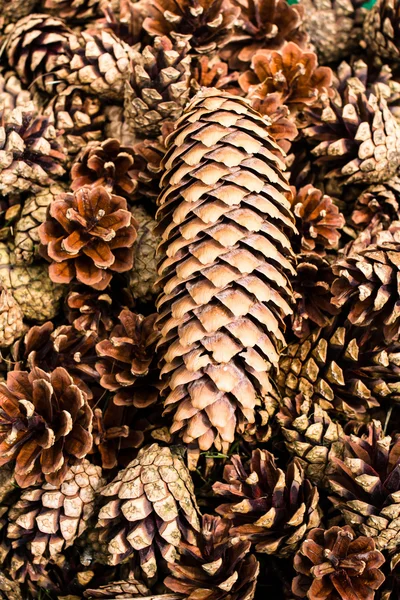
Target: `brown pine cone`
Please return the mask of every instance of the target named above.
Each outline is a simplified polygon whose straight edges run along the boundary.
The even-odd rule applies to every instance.
[[[65,369],[59,367],[49,374],[38,368],[33,368],[30,372],[22,371],[14,371],[7,374],[7,384],[0,382],[0,441],[0,466],[15,459],[15,479],[19,486],[25,488],[40,482],[43,476],[48,483],[59,485],[65,478],[71,461],[84,458],[92,447],[92,412],[87,401],[86,394],[77,387]]]
[[[89,291],[85,288],[79,288],[77,289],[72,289],[68,294],[65,301],[66,305],[66,315],[69,323],[73,325],[76,330],[81,332],[94,331],[102,338],[107,332],[111,331],[114,325],[114,321],[111,315],[112,299],[107,292],[102,293]]]
[[[378,0],[372,8],[368,11],[364,21],[363,34],[363,46],[371,55],[375,60],[380,59],[384,61],[392,61],[396,64],[400,62],[400,8],[397,0]]]
[[[131,75],[125,86],[125,98],[124,103],[126,120],[132,131],[145,137],[155,137],[160,134],[163,121],[168,120],[176,121],[181,115],[184,107],[189,97],[190,87],[190,56],[188,55],[189,45],[183,41],[178,41],[173,44],[169,37],[156,37],[151,46],[146,46],[143,51],[133,51]]]
[[[94,19],[100,12],[100,8],[101,0],[44,0],[44,6],[45,12],[64,19],[69,23],[75,24],[76,23],[80,23]]]
[[[340,423],[334,422],[321,407],[299,393],[294,399],[284,398],[281,404],[280,409],[276,417],[284,437],[287,450],[293,455],[298,457],[305,470],[307,478],[315,484],[327,487],[330,476],[334,469],[332,462],[335,457],[341,457],[343,453],[343,439],[344,433]]]
[[[114,272],[121,273],[130,270],[133,265],[133,244],[136,238],[136,223],[127,208],[127,203],[124,198],[111,194],[102,186],[91,187],[85,186],[72,193],[67,193],[51,204],[46,222],[40,226],[39,233],[43,253],[50,262],[49,273],[51,280],[58,283],[70,283],[73,279],[99,290],[104,290],[111,280]]]
[[[0,290],[0,348],[4,348],[13,345],[15,341],[24,335],[25,327],[23,321],[23,313],[21,308],[12,295],[7,289]]]
[[[394,177],[383,184],[372,186],[361,192],[354,205],[354,209],[349,220],[349,225],[358,232],[360,232],[370,225],[374,217],[378,216],[378,220],[383,224],[383,228],[387,229],[393,221],[400,221],[400,178]]]
[[[155,139],[146,139],[134,144],[133,148],[135,155],[134,173],[139,185],[138,186],[139,191],[138,196],[143,198],[144,206],[149,206],[149,201],[156,203],[160,190],[160,182],[162,174],[161,162],[165,154],[166,150],[165,142],[167,137],[173,130],[173,123],[169,121],[163,123],[161,135]]]
[[[119,322],[110,333],[108,338],[99,342],[95,348],[100,359],[96,364],[96,368],[101,377],[100,383],[104,389],[116,392],[113,398],[114,403],[121,406],[134,406],[138,408],[144,408],[156,402],[158,398],[158,373],[157,366],[156,345],[159,339],[159,333],[155,326],[156,313],[146,317],[133,313],[127,309],[123,309],[118,318]]]
[[[394,176],[398,167],[400,151],[400,127],[391,113],[384,98],[371,92],[347,63],[341,63],[338,69],[337,93],[324,108],[310,111],[311,124],[301,131],[313,147],[312,154],[316,157],[315,165],[323,167],[326,172],[325,178],[336,180],[338,185],[347,184],[359,184],[381,183]]]
[[[309,600],[373,600],[375,596],[375,590],[381,586],[385,579],[384,575],[379,568],[385,561],[384,556],[376,549],[372,539],[365,537],[356,537],[350,526],[339,527],[335,526],[327,530],[317,528],[311,531],[294,558],[294,568],[300,574],[295,577],[292,584],[292,591],[296,598],[309,598]]]
[[[259,569],[259,565],[254,555],[249,554],[251,543],[231,535],[229,521],[210,515],[204,515],[202,519],[202,528],[195,546],[182,542],[180,548],[181,555],[179,561],[168,565],[171,573],[164,581],[164,586],[190,600],[205,596],[210,600],[250,600],[254,597]]]
[[[145,9],[140,2],[133,0],[106,0],[101,2],[101,7],[104,17],[95,21],[92,25],[99,30],[105,29],[107,31],[111,32],[118,38],[122,40],[132,47],[141,42],[143,34],[143,22],[148,13],[145,13]]]
[[[132,574],[130,577],[125,580],[111,582],[103,585],[96,589],[87,589],[84,593],[84,598],[88,598],[90,600],[102,599],[107,600],[122,600],[130,597],[135,598],[143,598],[147,596],[151,596],[153,600],[162,600],[164,596],[156,596],[150,592],[146,585]],[[173,600],[173,598],[169,598],[165,595],[164,600]]]
[[[140,449],[136,459],[131,462],[125,470],[119,472],[116,478],[102,490],[103,505],[99,512],[100,540],[107,541],[111,564],[117,564],[138,551],[141,566],[146,578],[151,581],[157,574],[157,566],[161,558],[173,563],[182,538],[192,544],[195,543],[195,533],[200,530],[197,505],[192,480],[177,447],[162,447],[154,444]]]
[[[100,186],[104,188],[111,194],[119,195],[128,200],[132,198],[137,187],[138,183],[135,178],[133,170],[134,158],[134,153],[132,149],[128,147],[123,147],[117,139],[108,139],[102,142],[92,142],[87,144],[72,166],[71,173],[72,184],[71,185],[71,190],[76,191],[83,187],[88,185],[93,187]]]
[[[192,62],[192,74],[191,85],[194,92],[197,93],[203,87],[212,87],[223,90],[231,94],[238,95],[242,95],[238,82],[239,72],[236,71],[230,72],[229,67],[227,62],[223,61],[217,55],[211,58],[208,56],[201,56],[193,57]]]
[[[105,485],[101,468],[92,464],[85,458],[80,464],[74,465],[69,468],[62,483],[55,485],[46,482],[39,487],[30,488],[22,493],[18,502],[13,505],[8,513],[8,522],[7,534],[11,542],[11,546],[17,548],[22,545],[28,548],[37,562],[48,561],[57,562],[62,559],[63,551],[74,543],[75,539],[81,535],[88,525],[88,521],[94,512],[94,503],[101,487]]]
[[[210,54],[220,48],[229,41],[235,22],[239,15],[240,11],[230,0],[216,0],[212,2],[205,0],[161,0],[154,2],[147,0],[140,0],[144,11],[147,16],[143,24],[144,29],[152,36],[167,36],[175,40],[189,41],[193,53]]]
[[[0,130],[1,134],[0,149],[0,194],[4,195],[29,191],[39,191],[40,186],[49,186],[55,178],[60,177],[65,172],[62,166],[65,158],[57,138],[58,135],[54,127],[50,125],[47,118],[36,114],[32,104],[24,107],[19,106],[10,111],[3,110],[0,116]]]
[[[253,107],[263,114],[270,114],[270,110],[264,106],[278,100],[280,105],[284,104],[289,107],[292,118],[306,106],[315,106],[320,104],[321,98],[327,99],[330,95],[332,83],[332,70],[328,67],[319,66],[315,52],[303,51],[296,43],[290,42],[277,51],[262,49],[256,51],[251,60],[251,70],[244,71],[239,78],[240,86],[252,103]]]
[[[157,302],[162,337],[160,343],[163,390],[165,397],[165,414],[173,413],[174,421],[171,433],[177,432],[190,447],[188,457],[193,467],[200,452],[209,450],[214,443],[217,450],[226,453],[234,439],[235,430],[242,433],[247,423],[253,423],[257,397],[267,395],[271,389],[269,370],[274,369],[281,349],[284,345],[283,320],[291,311],[292,292],[287,277],[294,274],[291,262],[293,255],[288,237],[294,228],[289,202],[283,194],[290,192],[281,170],[280,151],[265,129],[265,122],[243,99],[212,89],[199,93],[177,124],[178,129],[169,138],[169,149],[164,159],[163,190],[159,198],[159,231],[163,231],[160,253],[163,258],[159,267],[160,282],[164,289]]]
[[[138,237],[135,246],[134,264],[132,269],[129,274],[129,288],[135,300],[145,303],[154,301],[161,289],[157,281],[157,259],[156,254],[157,248],[161,240],[160,236],[155,231],[156,223],[143,207],[139,206],[133,206],[131,210],[134,218],[138,223]]]
[[[319,525],[321,516],[318,504],[319,498],[318,491],[305,477],[304,470],[299,460],[295,459],[288,465],[286,473],[276,466],[274,456],[266,450],[254,450],[248,465],[244,466],[239,456],[233,455],[224,469],[224,483],[218,482],[213,485],[214,494],[225,496],[233,503],[223,504],[216,509],[219,514],[232,521],[231,535],[248,540],[256,544],[255,548],[257,552],[277,555],[282,558],[287,558],[295,552],[306,535],[308,530]]]
[[[32,98],[31,93],[27,90],[23,89],[21,82],[13,71],[7,71],[7,72],[0,74],[0,110],[7,113],[17,107],[27,107],[31,106]]]

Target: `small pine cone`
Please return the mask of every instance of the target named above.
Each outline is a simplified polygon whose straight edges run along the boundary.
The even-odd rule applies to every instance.
[[[315,110],[311,112],[312,124],[301,131],[313,147],[312,154],[316,157],[315,165],[324,167],[327,171],[325,178],[337,181],[338,185],[382,183],[395,175],[398,167],[400,152],[400,126],[390,111],[384,98],[371,92],[347,63],[343,62],[338,69],[338,89],[335,97],[322,109]],[[356,68],[360,68],[360,60]]]
[[[337,261],[333,267],[333,272],[337,277],[332,285],[333,304],[342,310],[346,310],[347,318],[353,325],[378,332],[379,339],[384,338],[388,343],[398,339],[400,330],[400,300],[398,284],[398,272],[399,264],[398,253],[400,249],[400,231],[394,231],[386,230],[378,237],[377,241],[356,253],[352,252],[345,258]]]
[[[41,188],[34,194],[29,195],[24,202],[20,216],[14,227],[13,254],[15,264],[30,265],[35,259],[39,257],[39,228],[41,224],[45,222],[48,208],[53,201],[60,195],[65,193],[67,189],[66,185],[62,183],[54,183],[45,188]]]
[[[363,535],[373,539],[378,550],[392,553],[399,550],[400,542],[399,520],[400,508],[399,478],[400,466],[398,459],[400,448],[400,440],[384,434],[380,422],[375,421],[364,427],[358,435],[344,436],[344,459],[333,458],[334,473],[329,476],[329,483],[334,495],[329,498],[333,504],[342,514],[347,524],[352,526],[358,535]]]
[[[131,211],[135,219],[138,223],[138,237],[135,246],[134,264],[132,269],[129,274],[129,288],[136,301],[143,302],[153,302],[161,290],[157,280],[157,261],[156,254],[157,248],[161,240],[160,236],[155,231],[156,223],[146,210],[140,206],[134,206]]]
[[[334,526],[327,530],[316,528],[310,532],[294,559],[294,568],[300,574],[295,577],[292,584],[292,591],[296,598],[304,598],[326,600],[365,600],[374,600],[375,590],[379,588],[385,580],[385,576],[379,568],[385,561],[384,556],[376,549],[372,539],[365,537],[356,537],[350,526],[340,527]]]
[[[288,465],[286,473],[276,466],[274,456],[266,450],[254,450],[248,465],[244,466],[239,456],[233,455],[224,469],[224,483],[217,482],[212,486],[215,494],[225,496],[231,503],[220,505],[216,510],[220,515],[232,521],[231,535],[256,543],[255,550],[262,553],[273,554],[283,558],[291,556],[297,549],[309,530],[319,525],[321,516],[318,504],[319,498],[318,491],[305,477],[304,470],[299,460],[295,459]]]
[[[208,451],[214,444],[217,450],[227,453],[236,431],[242,433],[246,424],[254,422],[257,397],[268,394],[271,386],[269,372],[275,369],[281,348],[286,344],[283,335],[283,320],[291,311],[292,291],[287,277],[294,274],[292,263],[293,254],[288,237],[294,229],[290,205],[284,193],[290,192],[281,170],[280,150],[267,133],[264,120],[242,99],[213,89],[199,93],[177,124],[178,129],[168,138],[169,149],[163,161],[164,171],[158,212],[159,230],[163,232],[160,253],[159,277],[163,290],[157,301],[162,338],[160,344],[165,414],[174,414],[172,433],[178,432],[184,443],[191,445],[188,457],[192,468],[201,451]]]
[[[203,87],[213,87],[235,95],[242,95],[238,83],[239,73],[236,71],[230,72],[228,62],[222,61],[218,55],[217,55],[211,58],[208,56],[197,56],[192,59],[192,76],[191,85],[194,93],[197,93]]]
[[[74,192],[85,186],[101,186],[106,189],[109,193],[119,195],[128,200],[132,198],[136,190],[138,183],[135,178],[135,173],[133,172],[134,158],[134,153],[132,149],[128,147],[123,147],[117,139],[108,139],[102,142],[92,142],[86,145],[72,166],[71,173],[72,182],[71,188]]]
[[[4,195],[39,190],[39,186],[46,186],[52,183],[54,178],[60,177],[65,171],[62,165],[66,156],[61,152],[61,147],[57,139],[57,133],[53,126],[49,125],[48,118],[35,114],[33,105],[25,107],[18,107],[8,112],[3,110],[0,120],[0,194]]]
[[[15,108],[19,107],[26,108],[31,106],[32,98],[31,93],[23,88],[19,79],[13,71],[9,71],[3,74],[0,74],[0,111],[4,111],[6,115]]]
[[[0,242],[0,285],[10,291],[21,308],[25,318],[30,321],[41,322],[54,318],[59,313],[60,302],[65,292],[64,286],[53,283],[49,277],[47,265],[41,264],[37,264],[26,266],[16,266],[13,255],[5,244]]]
[[[341,457],[343,453],[343,441],[344,433],[341,425],[333,421],[326,412],[317,404],[313,404],[311,400],[300,394],[293,399],[285,398],[276,417],[284,437],[287,450],[293,455],[298,457],[305,469],[306,476],[314,484],[327,487],[330,476],[334,469],[332,461],[335,457]]]
[[[180,549],[181,554],[179,562],[168,565],[171,573],[164,581],[164,585],[174,592],[181,594],[188,600],[193,600],[204,595],[210,600],[252,600],[255,594],[257,579],[259,572],[259,564],[254,555],[249,554],[251,543],[231,535],[229,521],[210,515],[204,515],[202,519],[202,528],[195,547],[182,541]]]
[[[64,45],[72,34],[62,19],[45,14],[31,14],[19,20],[13,28],[8,37],[5,49],[9,64],[17,73],[23,83],[27,85],[33,84],[39,88],[53,95],[55,86],[51,84],[55,78],[53,73],[60,58],[64,59]]]
[[[87,589],[84,593],[84,598],[88,598],[90,600],[95,600],[99,599],[106,600],[122,600],[128,598],[143,598],[147,596],[151,597],[154,600],[174,600],[166,595],[154,595],[151,592],[143,582],[139,580],[132,574],[129,578],[119,581],[113,581],[110,583],[105,584],[96,589]]]
[[[145,137],[155,137],[159,135],[163,121],[168,120],[175,120],[180,117],[189,97],[190,87],[190,58],[187,54],[189,45],[183,41],[179,41],[174,44],[166,37],[156,37],[152,46],[146,46],[142,52],[134,52],[132,60],[132,71],[130,79],[126,82],[124,103],[126,121],[133,131]]]
[[[99,98],[90,96],[83,90],[70,86],[50,100],[43,112],[55,126],[58,131],[63,131],[60,139],[69,164],[90,142],[99,142],[104,138],[103,131],[106,120],[103,104]]]
[[[334,63],[346,59],[357,52],[362,33],[362,26],[365,13],[369,11],[362,7],[363,0],[300,0],[300,4],[304,9],[307,17],[304,21],[304,28],[310,36],[310,41],[315,48],[321,64]]]
[[[233,28],[241,10],[228,0],[216,0],[212,2],[205,0],[161,0],[155,3],[150,0],[142,0],[143,10],[147,16],[142,26],[151,36],[167,36],[173,40],[189,42],[193,53],[209,55],[226,44],[232,34]]]
[[[4,348],[13,345],[16,340],[22,337],[25,329],[23,321],[23,313],[21,308],[12,295],[7,289],[3,289],[0,293],[0,348]]]
[[[161,557],[168,562],[173,562],[183,539],[191,544],[195,543],[195,533],[200,530],[199,513],[194,493],[194,488],[190,475],[178,450],[174,447],[160,447],[156,443],[141,449],[135,459],[109,484],[102,491],[103,505],[99,512],[100,539],[107,540],[111,564],[117,564],[138,551],[141,567],[147,579],[151,580],[157,576],[157,565]]]
[[[51,373],[47,373],[38,368],[33,368],[30,372],[16,371],[8,373],[7,384],[0,383],[1,392],[0,399],[1,412],[0,419],[1,432],[0,455],[0,466],[16,459],[15,470],[15,479],[19,486],[25,488],[40,482],[43,476],[48,483],[59,485],[65,478],[71,461],[84,458],[92,447],[92,412],[87,401],[86,394],[77,387],[65,369],[59,367]]]
[[[44,6],[45,12],[64,19],[69,23],[74,24],[92,20],[99,14],[100,8],[101,0],[44,0]]]
[[[136,223],[127,208],[127,203],[124,198],[110,194],[103,186],[93,187],[85,186],[74,193],[67,193],[51,204],[46,222],[39,227],[39,236],[43,246],[41,250],[50,262],[49,273],[51,280],[58,283],[70,283],[73,279],[99,290],[104,290],[110,282],[114,272],[121,273],[130,270],[133,265],[133,244],[136,238]]]
[[[316,252],[323,256],[327,250],[337,250],[342,230],[345,224],[345,219],[330,196],[324,194],[318,189],[311,185],[307,185],[300,188],[297,193],[293,188],[294,193],[292,205],[292,209],[296,219],[296,225],[301,237],[300,239],[299,250],[304,253]]]
[[[94,331],[102,338],[106,333],[111,331],[114,325],[114,321],[111,315],[112,299],[108,293],[104,292],[103,293],[88,291],[84,288],[80,289],[74,289],[69,292],[65,300],[66,306],[66,315],[69,323],[73,325],[76,330],[81,332]]]
[[[292,279],[292,283],[296,305],[293,309],[293,314],[291,318],[293,333],[302,340],[310,335],[315,326],[322,327],[328,326],[331,318],[339,313],[339,309],[332,304],[332,298],[331,285],[335,279],[332,268],[327,259],[314,252],[301,252],[296,257],[296,276]]]
[[[368,11],[364,21],[363,34],[363,47],[376,59],[380,59],[384,62],[392,62],[396,64],[400,63],[400,8],[397,0],[378,0],[372,8]]]
[[[121,406],[134,406],[138,408],[145,408],[156,402],[158,398],[158,377],[156,347],[159,337],[159,331],[155,328],[156,313],[146,317],[133,313],[127,309],[123,309],[118,318],[119,322],[110,333],[108,338],[99,342],[95,348],[100,359],[96,362],[96,368],[101,377],[100,382],[104,389],[116,392],[113,398],[114,403]]]
[[[396,177],[382,184],[369,187],[360,194],[355,202],[354,209],[349,220],[349,225],[358,232],[362,231],[371,224],[372,220],[378,216],[378,221],[383,224],[384,229],[387,229],[393,221],[400,221],[400,178]]]
[[[101,487],[105,485],[101,468],[92,464],[85,459],[78,464],[71,466],[66,472],[63,482],[59,485],[45,483],[38,487],[29,488],[21,494],[19,501],[14,504],[7,514],[9,520],[7,534],[12,546],[17,548],[21,545],[27,546],[36,561],[40,563],[43,559],[47,561],[57,562],[62,552],[74,543],[75,539],[81,535],[88,525],[88,521],[94,512],[94,503]]]
[[[254,108],[263,114],[268,114],[268,110],[260,110],[260,106],[271,101],[279,100],[279,104],[284,104],[288,106],[293,118],[307,106],[319,106],[322,97],[327,99],[331,90],[333,75],[329,67],[319,66],[315,52],[303,51],[296,43],[290,42],[277,51],[261,49],[254,54],[251,61],[251,69],[242,73],[239,78],[239,85],[251,102]]]

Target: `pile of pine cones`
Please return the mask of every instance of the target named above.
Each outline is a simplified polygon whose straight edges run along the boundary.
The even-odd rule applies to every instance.
[[[140,598],[163,600],[400,600],[400,0],[380,0],[370,9],[357,0],[161,0],[0,0],[0,585],[1,600],[114,600]]]

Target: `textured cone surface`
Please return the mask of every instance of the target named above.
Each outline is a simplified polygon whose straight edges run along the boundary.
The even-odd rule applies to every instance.
[[[132,74],[125,88],[125,117],[132,131],[144,136],[154,137],[159,134],[164,120],[175,120],[180,117],[189,97],[190,69],[190,58],[187,54],[188,50],[188,44],[182,41],[174,44],[166,37],[157,37],[152,46],[148,46],[141,52],[135,52],[132,59]]]
[[[385,576],[379,568],[385,561],[384,556],[376,548],[373,540],[363,536],[357,537],[349,526],[339,527],[335,526],[327,530],[317,528],[311,531],[294,558],[294,569],[301,574],[295,577],[292,584],[292,591],[296,598],[306,596],[311,600],[327,600],[333,597],[339,600],[363,600],[367,598],[373,600],[375,596],[375,592],[384,582]]]
[[[146,577],[151,580],[157,573],[157,563],[160,559],[159,553],[167,562],[173,562],[182,538],[193,544],[195,532],[200,530],[197,505],[194,495],[193,482],[180,454],[173,448],[162,447],[154,444],[140,449],[137,457],[101,492],[103,503],[98,515],[98,527],[100,527],[100,538],[107,541],[112,564],[117,564],[133,553],[138,553],[142,569]]]
[[[23,88],[20,80],[13,71],[10,71],[0,75],[0,110],[4,111],[7,113],[18,106],[23,107],[31,106],[32,98],[31,93],[27,90]]]
[[[134,206],[131,210],[133,216],[138,223],[138,237],[134,249],[135,251],[133,269],[129,272],[129,288],[134,298],[141,302],[152,302],[161,290],[157,282],[157,260],[156,253],[157,247],[160,242],[160,236],[155,233],[156,222],[146,211],[142,206]]]
[[[30,372],[16,371],[8,373],[7,383],[0,383],[0,466],[15,459],[15,478],[20,487],[28,487],[38,482],[44,477],[48,483],[57,485],[65,479],[69,462],[85,457],[92,447],[92,412],[87,401],[86,394],[77,387],[65,369],[59,367],[51,373],[47,373],[38,368],[33,368]]]
[[[12,3],[8,0],[1,0],[0,5],[0,30],[2,31],[5,27],[11,23],[14,23],[23,17],[32,13],[34,8],[37,3],[37,0],[14,0]]]
[[[25,318],[37,322],[42,322],[53,318],[58,314],[60,306],[60,301],[65,291],[64,286],[53,283],[49,277],[48,272],[48,267],[44,264],[36,264],[25,266],[19,266],[14,264],[15,260],[13,254],[9,250],[5,244],[0,242],[0,284],[5,288],[10,291],[21,308]]]
[[[164,580],[164,584],[168,589],[184,595],[188,600],[196,598],[203,593],[211,600],[222,600],[226,598],[233,600],[250,600],[254,597],[259,569],[259,565],[254,555],[249,554],[251,542],[230,536],[230,522],[210,515],[204,515],[202,521],[202,527],[196,547],[183,542],[180,549],[181,555],[178,563],[168,565],[172,574]]]
[[[0,348],[11,346],[16,340],[22,336],[24,332],[23,315],[22,309],[15,300],[12,294],[6,289],[5,289],[0,292]]]
[[[23,492],[20,498],[9,511],[9,521],[7,534],[12,546],[18,547],[22,544],[27,545],[36,560],[48,560],[57,561],[63,550],[73,544],[76,538],[80,536],[87,527],[88,522],[94,511],[94,503],[96,495],[105,482],[102,478],[101,468],[91,464],[86,458],[79,464],[71,467],[67,472],[63,481],[60,486],[45,483],[40,487],[33,487]]]
[[[291,454],[299,458],[304,467],[307,478],[315,484],[322,484],[325,488],[327,484],[325,478],[330,476],[333,471],[332,461],[334,457],[341,457],[343,453],[343,430],[341,425],[332,421],[328,414],[317,404],[299,394],[292,400],[288,398],[283,399],[281,406],[276,418],[282,429],[286,447]]]
[[[400,526],[399,522],[400,508],[400,489],[399,480],[400,466],[399,461],[400,441],[385,435],[379,422],[375,420],[357,435],[344,436],[344,460],[334,459],[334,472],[329,479],[330,487],[334,494],[330,498],[336,508],[340,510],[347,524],[352,526],[360,535],[364,535],[374,540],[377,550],[393,552],[399,549],[400,541]]]
[[[45,0],[44,5],[44,9],[49,13],[67,20],[69,22],[84,22],[93,19],[100,11],[101,0]]]
[[[357,233],[364,230],[374,222],[382,223],[383,228],[386,230],[392,221],[400,221],[400,208],[399,204],[400,194],[400,179],[396,177],[382,184],[373,186],[368,188],[359,195],[356,201],[348,224],[355,229]]]
[[[136,580],[133,576],[125,580],[115,581],[104,585],[97,589],[87,589],[84,594],[84,597],[93,600],[99,598],[113,600],[118,600],[130,597],[143,597],[150,596],[151,592],[144,583],[139,580]]]
[[[284,194],[290,191],[281,172],[280,150],[266,132],[265,121],[242,100],[213,89],[198,95],[178,122],[168,141],[169,149],[163,162],[165,168],[158,210],[159,230],[162,234],[159,273],[163,290],[157,305],[162,336],[159,346],[162,358],[162,374],[166,413],[174,412],[173,433],[178,431],[184,442],[206,451],[213,445],[225,453],[233,441],[235,430],[243,431],[244,424],[253,422],[257,395],[267,395],[271,388],[268,371],[277,365],[279,351],[284,345],[283,320],[291,311],[292,294],[288,276],[295,274],[291,262],[293,254],[287,234],[295,230],[290,205]]]
[[[39,234],[43,253],[50,262],[49,275],[55,283],[69,283],[74,280],[99,290],[104,290],[110,282],[114,273],[120,273],[130,270],[133,264],[133,244],[136,238],[136,223],[127,208],[127,201],[123,198],[110,193],[102,185],[94,187],[85,186],[72,193],[67,193],[51,203],[46,222],[39,227]]]
[[[108,293],[87,291],[86,288],[78,288],[70,291],[66,299],[66,305],[69,307],[66,309],[68,321],[73,325],[76,330],[83,332],[90,331],[98,332],[101,337],[113,328],[114,322],[111,315],[112,299]]]
[[[318,492],[305,477],[304,470],[297,459],[288,465],[286,473],[277,467],[273,455],[267,451],[255,450],[248,465],[244,466],[238,456],[233,456],[224,469],[224,483],[218,482],[213,485],[213,491],[218,495],[225,496],[234,503],[222,504],[216,509],[218,513],[232,521],[231,534],[255,543],[256,552],[275,554],[282,558],[289,557],[296,551],[308,530],[319,525],[320,521],[319,498]]]
[[[397,63],[400,61],[400,9],[397,0],[379,0],[368,13],[365,19],[363,31],[365,47],[372,55],[385,61]]]

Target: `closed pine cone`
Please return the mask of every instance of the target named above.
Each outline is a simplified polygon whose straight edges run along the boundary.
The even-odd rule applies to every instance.
[[[214,89],[198,95],[178,122],[177,129],[168,140],[169,149],[163,161],[165,170],[159,202],[158,221],[162,237],[159,273],[163,292],[157,302],[162,337],[159,346],[162,358],[162,376],[166,413],[173,412],[174,422],[171,432],[178,432],[185,443],[190,445],[189,462],[196,462],[199,451],[209,450],[213,445],[226,453],[234,438],[235,430],[242,431],[246,424],[254,422],[254,410],[258,395],[267,395],[271,388],[268,371],[277,365],[280,350],[284,345],[283,318],[291,312],[292,293],[287,277],[295,272],[291,264],[292,250],[287,236],[294,228],[290,205],[284,195],[289,189],[281,172],[280,150],[265,131],[265,121],[242,100]]]
[[[25,329],[23,321],[23,313],[21,308],[15,300],[12,294],[6,288],[0,291],[0,348],[4,348],[13,345],[16,340],[22,337]]]
[[[161,238],[155,231],[156,223],[143,207],[139,206],[133,206],[131,211],[135,219],[138,223],[138,237],[135,246],[135,254],[133,267],[129,274],[129,288],[134,298],[140,302],[149,302],[153,301],[161,290],[157,282],[157,262],[156,251]]]
[[[397,0],[378,0],[368,13],[364,21],[363,34],[364,38],[363,45],[370,54],[377,60],[381,59],[384,63],[388,62],[399,63],[400,59],[400,9]]]

